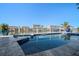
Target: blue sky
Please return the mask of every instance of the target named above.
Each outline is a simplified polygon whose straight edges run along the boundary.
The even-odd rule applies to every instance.
[[[10,4],[12,3],[8,4],[9,3],[5,4],[1,4],[0,2],[0,23],[6,23],[10,25],[18,26],[21,25],[28,26],[32,26],[32,24],[36,24],[47,25],[51,24],[51,25],[55,24],[53,25],[60,25],[61,24],[65,21],[69,22],[71,25],[75,26],[79,26],[79,10],[78,10],[76,5],[72,3],[68,4],[69,3],[62,3],[64,4],[60,3],[61,4],[55,3],[45,3],[39,4],[41,3],[37,4],[39,3],[35,4],[37,3],[24,3],[26,4],[21,3],[17,4],[19,3],[15,4]]]

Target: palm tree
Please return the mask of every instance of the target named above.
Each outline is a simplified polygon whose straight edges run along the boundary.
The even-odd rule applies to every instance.
[[[1,26],[2,28],[2,34],[4,35],[8,35],[8,24],[3,23]]]
[[[68,24],[68,22],[64,22],[63,26],[65,30],[67,28]]]
[[[0,23],[0,34],[2,34],[2,27]]]
[[[77,29],[77,32],[79,32],[79,26]]]

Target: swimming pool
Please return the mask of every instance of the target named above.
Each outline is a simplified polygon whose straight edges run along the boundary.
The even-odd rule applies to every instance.
[[[57,35],[52,35],[38,36],[34,36],[32,39],[31,37],[29,42],[28,40],[28,42],[23,44],[24,45],[21,45],[22,50],[24,51],[25,55],[27,55],[40,52],[43,51],[54,48],[61,46],[66,44],[79,38],[79,36],[72,36],[71,35],[70,40],[65,40],[62,36],[62,35],[57,34],[59,35],[55,34]]]

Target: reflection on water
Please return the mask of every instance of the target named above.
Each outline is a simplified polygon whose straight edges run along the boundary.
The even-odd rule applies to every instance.
[[[55,39],[62,40],[70,40],[72,36],[71,36],[67,34],[63,35],[57,34],[59,35],[55,34],[57,35],[50,35],[40,36],[36,36],[32,37],[31,41],[35,41],[36,39],[36,41],[43,40],[43,38],[46,40],[55,40],[53,39],[57,40]]]
[[[70,40],[71,38],[71,36],[67,34],[60,36],[65,39],[63,40]]]
[[[43,36],[45,35],[41,36],[43,35],[37,36],[33,36],[29,39],[31,40],[27,42],[21,45],[20,45],[25,54],[26,55],[27,55],[40,52],[43,51],[55,48],[61,46],[70,42],[75,39],[79,39],[79,36],[75,36],[65,35],[61,35],[57,34],[59,35],[55,34],[57,35],[47,35]]]
[[[26,55],[27,55],[40,52],[43,51],[55,48],[61,46],[70,42],[76,39],[79,39],[79,36],[71,36],[67,34],[68,35],[61,35],[57,34],[59,35],[55,34],[57,35],[47,35],[43,36],[45,35],[41,36],[43,35],[37,36],[32,36],[29,41],[21,45],[20,45],[25,54]]]
[[[35,36],[31,38],[29,42],[25,43],[22,45],[21,46],[21,47],[23,50],[25,54],[26,55],[35,53],[43,51],[54,48],[61,46],[68,43],[70,41],[68,40],[63,40],[65,39],[61,38],[61,35],[48,35],[44,36]]]

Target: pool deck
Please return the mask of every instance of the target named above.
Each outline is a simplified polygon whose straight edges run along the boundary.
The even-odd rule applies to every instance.
[[[38,53],[31,54],[28,56],[79,56],[79,40],[75,40],[65,45],[55,48],[43,51]],[[16,40],[12,40],[13,38],[13,36],[0,36],[0,56],[25,56],[25,55],[19,44],[15,41],[19,39],[17,38],[14,39]],[[79,33],[77,33],[78,34],[79,36]]]
[[[10,39],[13,39],[10,37],[1,37],[0,40],[0,56],[23,56],[24,54],[24,53],[19,45],[16,41]]]

